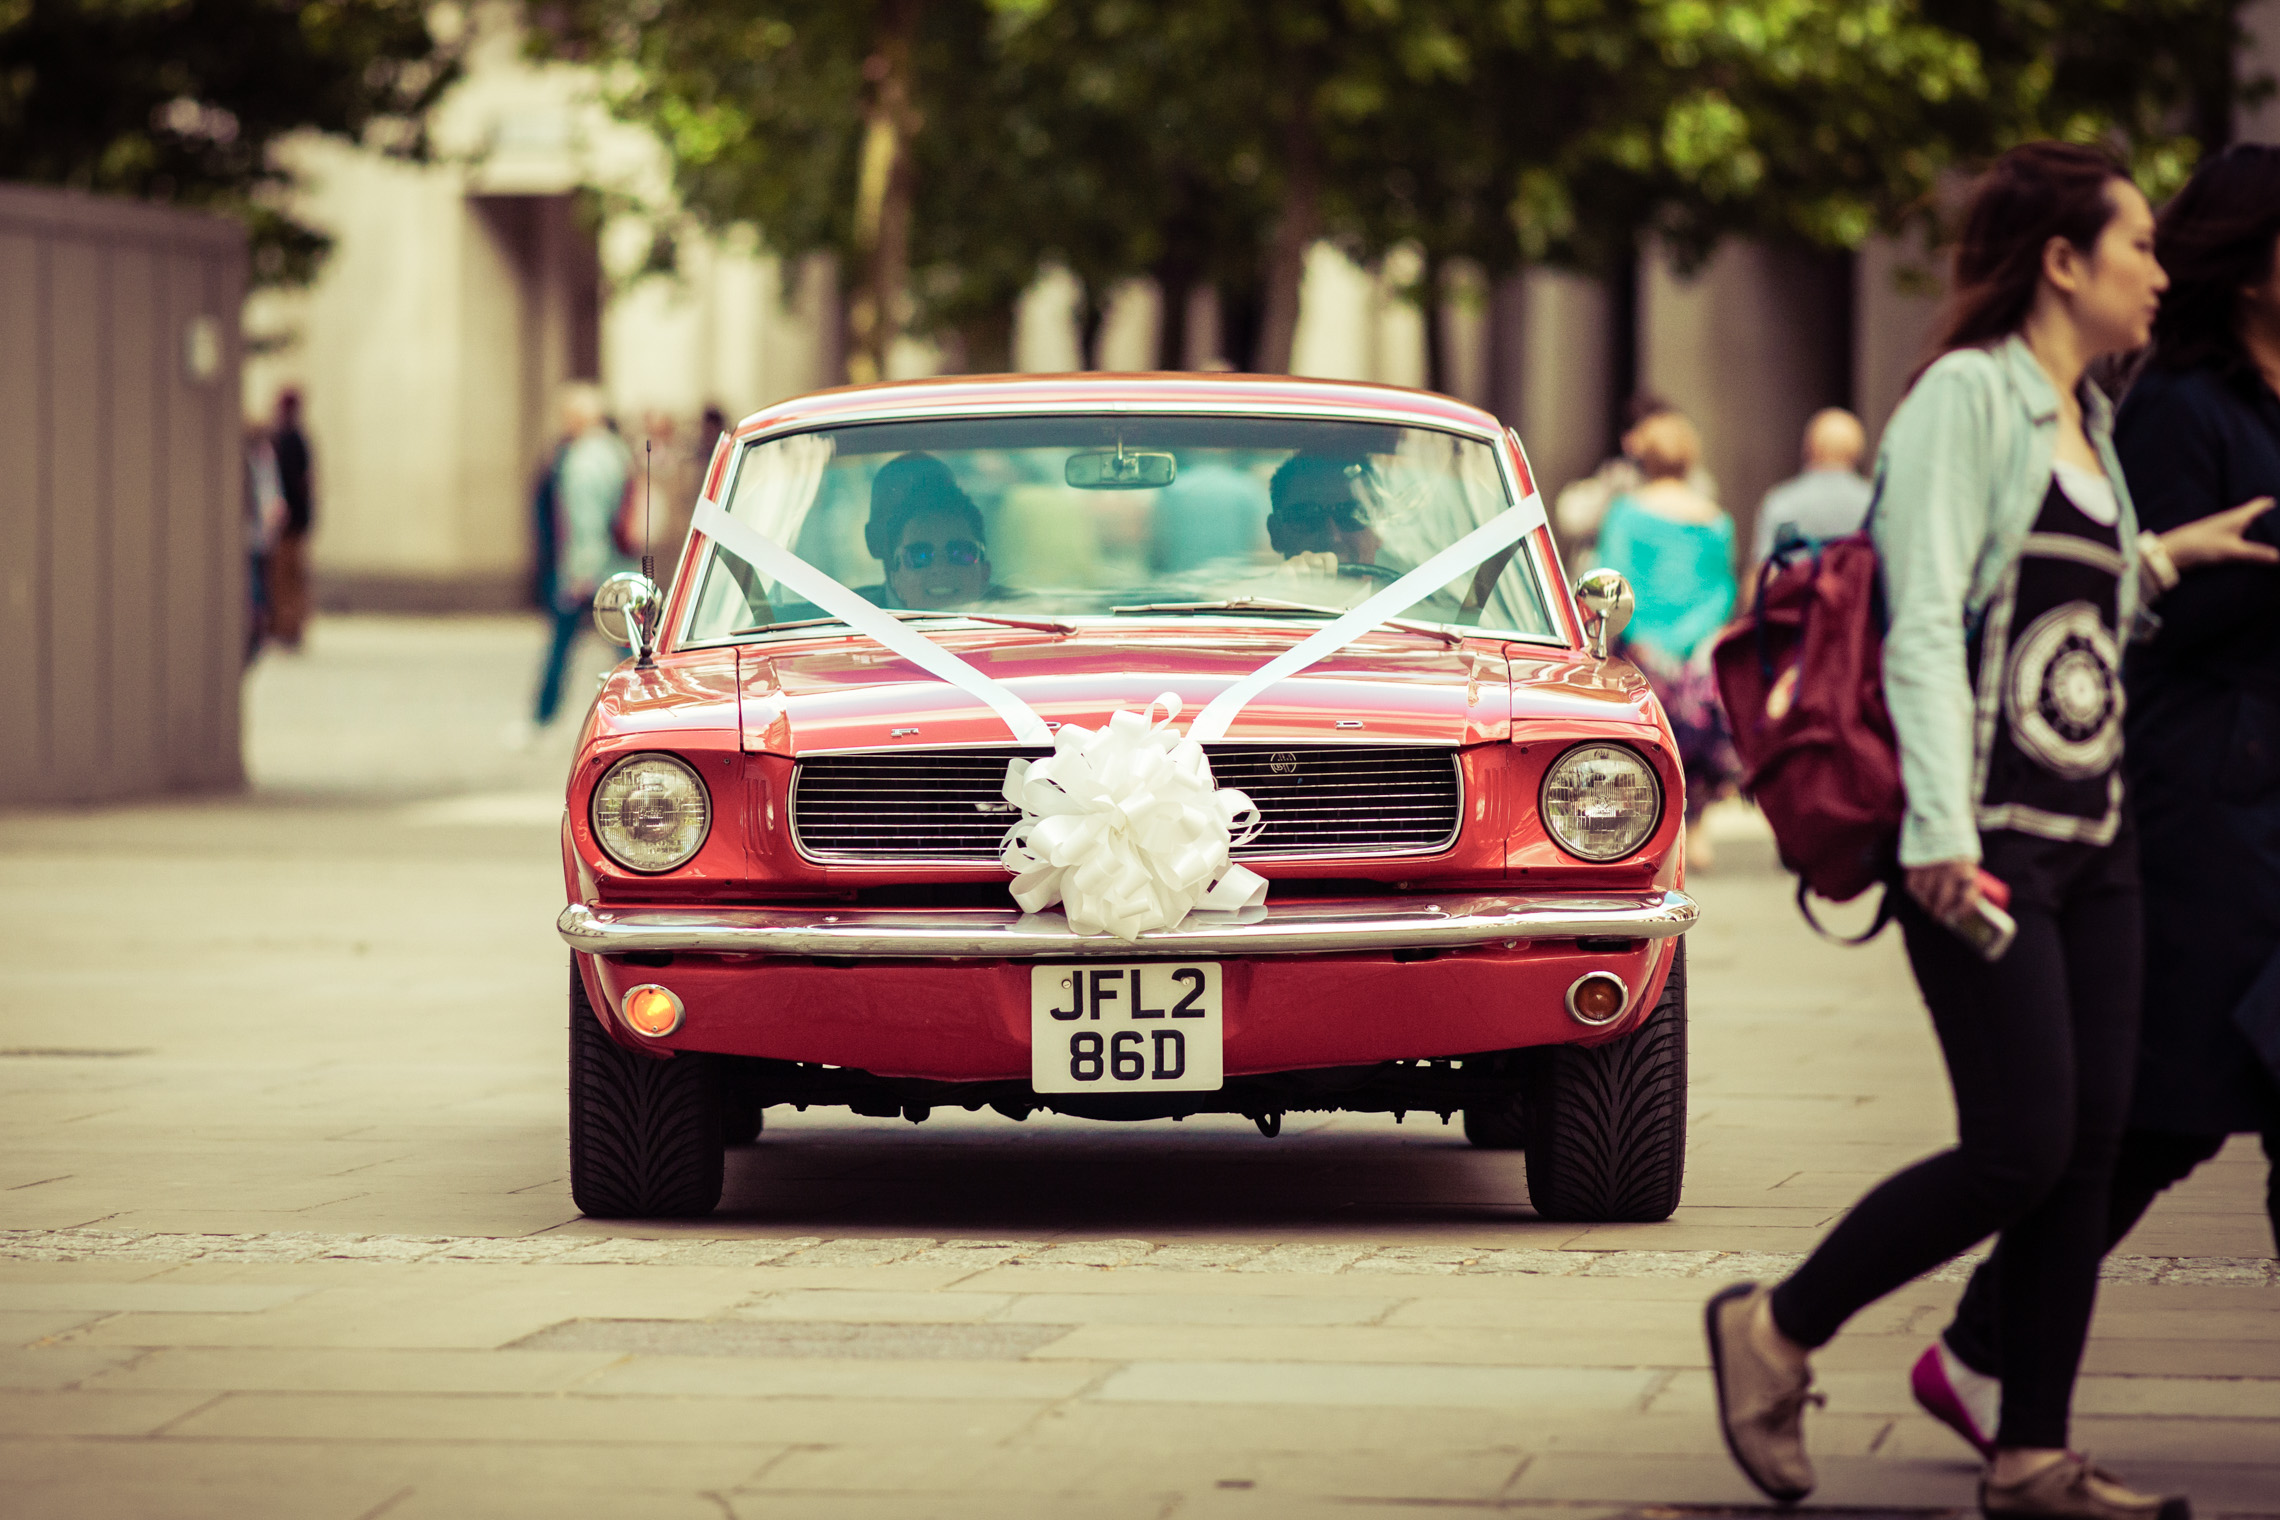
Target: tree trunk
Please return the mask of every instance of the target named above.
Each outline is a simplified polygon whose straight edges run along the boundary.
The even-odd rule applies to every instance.
[[[1014,369],[1012,354],[1016,314],[1013,306],[1008,304],[973,317],[959,324],[956,330],[961,371],[970,374],[1008,373]]]
[[[1264,296],[1256,364],[1260,373],[1287,373],[1290,369],[1299,314],[1299,301],[1307,254],[1320,230],[1322,175],[1320,148],[1301,96],[1285,135],[1286,183],[1284,199],[1267,253]]]
[[[1444,289],[1443,267],[1440,257],[1428,251],[1423,254],[1414,296],[1422,319],[1425,389],[1444,394],[1452,394],[1449,369],[1447,337],[1443,321]]]
[[[1158,262],[1153,272],[1159,291],[1159,306],[1154,368],[1165,371],[1182,371],[1191,368],[1187,348],[1187,314],[1195,283],[1195,269],[1186,260],[1167,256]]]
[[[913,40],[921,0],[887,0],[881,9],[877,48],[863,66],[868,84],[854,223],[856,279],[848,305],[849,336],[848,377],[852,383],[870,383],[885,378],[887,357],[899,328],[901,304],[908,271],[910,226],[915,187],[909,144],[917,126],[911,79]]]
[[[1247,282],[1242,285],[1223,284],[1218,289],[1219,333],[1219,356],[1237,372],[1250,373],[1267,372],[1260,360],[1263,302],[1257,285]]]
[[[1088,371],[1099,370],[1099,345],[1106,314],[1106,300],[1089,284],[1081,284],[1077,315],[1080,370]]]

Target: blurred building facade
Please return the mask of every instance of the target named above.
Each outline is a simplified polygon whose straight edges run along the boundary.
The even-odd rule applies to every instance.
[[[653,138],[608,115],[592,70],[523,58],[510,5],[477,6],[468,74],[432,122],[436,161],[416,166],[321,140],[297,148],[306,185],[297,212],[335,235],[335,252],[310,290],[256,295],[247,310],[246,408],[264,413],[279,386],[300,385],[322,478],[313,556],[321,599],[330,606],[497,609],[519,605],[531,557],[530,491],[555,439],[557,395],[568,380],[601,383],[630,442],[656,439],[665,530],[684,524],[706,405],[739,417],[778,399],[838,382],[843,358],[829,265],[782,266],[746,229],[723,237],[674,223],[666,158]],[[1701,424],[1709,466],[1746,542],[1759,497],[1795,470],[1802,424],[1820,406],[1850,405],[1878,432],[1918,360],[1937,298],[1923,252],[1880,240],[1853,256],[1729,241],[1699,270],[1683,270],[1651,246],[1628,278],[1611,281],[1542,268],[1492,284],[1458,277],[1442,320],[1451,391],[1492,408],[1520,432],[1546,494],[1590,471],[1610,452],[1619,400],[1636,389],[1667,395]],[[1410,270],[1365,270],[1325,244],[1309,258],[1293,365],[1299,373],[1417,385],[1425,380],[1423,315],[1397,295]],[[1049,272],[1022,301],[1013,346],[1018,368],[1050,372],[1078,367],[1075,282]],[[1100,336],[1100,367],[1141,370],[1151,363],[1157,297],[1143,280],[1117,293]],[[2262,0],[2247,73],[2280,67],[2280,0]],[[926,342],[903,341],[889,360],[895,377],[935,373],[943,357]],[[1210,355],[1216,327],[1208,291],[1188,311],[1191,350]],[[2243,118],[2243,136],[2280,139],[2280,106]]]

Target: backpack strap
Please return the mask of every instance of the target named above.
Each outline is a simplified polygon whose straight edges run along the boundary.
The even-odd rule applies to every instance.
[[[1895,894],[1900,889],[1890,882],[1885,885],[1874,920],[1868,928],[1857,936],[1844,936],[1831,932],[1817,919],[1809,904],[1806,884],[1801,878],[1797,887],[1795,901],[1801,915],[1813,930],[1824,938],[1840,944],[1857,946],[1873,940],[1897,915],[1899,904]]]

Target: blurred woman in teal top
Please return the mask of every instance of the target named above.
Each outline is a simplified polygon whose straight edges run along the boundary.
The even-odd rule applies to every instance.
[[[1610,504],[1598,542],[1598,562],[1623,574],[1635,591],[1637,610],[1623,637],[1623,651],[1649,677],[1673,725],[1685,771],[1688,863],[1697,868],[1710,864],[1709,842],[1699,826],[1704,807],[1731,788],[1739,770],[1709,665],[1709,644],[1733,613],[1737,598],[1733,522],[1717,505],[1685,483],[1700,454],[1700,439],[1691,422],[1674,410],[1647,419],[1631,436],[1645,482]]]

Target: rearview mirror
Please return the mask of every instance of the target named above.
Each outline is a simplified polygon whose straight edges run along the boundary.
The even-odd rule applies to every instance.
[[[1069,486],[1080,489],[1101,490],[1151,489],[1169,486],[1177,476],[1176,456],[1165,451],[1127,451],[1120,442],[1116,448],[1078,452],[1070,455],[1065,464],[1064,479]]]
[[[631,651],[637,658],[646,660],[653,648],[660,601],[658,586],[646,577],[634,572],[621,572],[606,579],[594,594],[593,615],[597,630],[608,640]]]
[[[1627,626],[1635,609],[1635,596],[1625,577],[1613,569],[1599,568],[1585,572],[1576,582],[1575,593],[1592,655],[1599,659],[1607,658],[1609,642]]]

